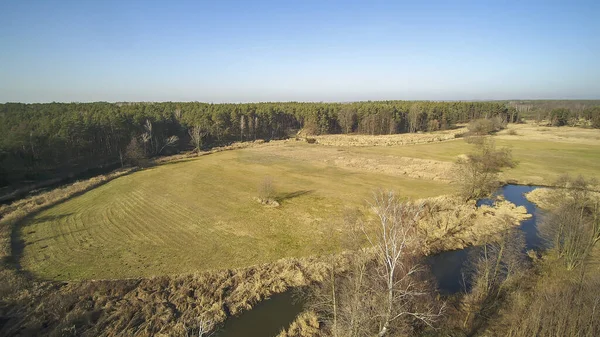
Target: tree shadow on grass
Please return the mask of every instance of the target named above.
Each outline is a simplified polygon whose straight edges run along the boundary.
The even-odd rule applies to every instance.
[[[280,204],[287,200],[290,200],[301,196],[306,195],[313,193],[314,193],[314,190],[299,190],[294,192],[286,193],[280,193],[276,196],[275,200]]]

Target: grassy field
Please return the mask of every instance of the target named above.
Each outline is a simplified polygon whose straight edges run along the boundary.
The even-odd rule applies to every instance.
[[[23,251],[22,266],[39,277],[52,279],[115,278],[189,272],[206,269],[236,267],[273,260],[286,256],[300,256],[330,252],[336,248],[334,237],[345,205],[362,205],[376,187],[394,188],[409,197],[423,197],[452,192],[452,187],[442,182],[401,178],[380,174],[348,172],[328,165],[257,154],[246,149],[219,153],[177,163],[162,165],[123,177],[40,213],[20,229],[26,244]],[[266,175],[273,177],[281,204],[278,208],[265,207],[254,200],[258,185]]]
[[[336,146],[314,145],[293,141],[272,143],[250,148],[218,153],[189,160],[161,165],[122,177],[40,213],[21,226],[20,234],[25,243],[21,258],[21,266],[40,278],[51,279],[119,278],[183,273],[209,269],[239,267],[286,257],[303,256],[326,253],[340,249],[337,238],[344,235],[340,228],[343,211],[346,206],[363,206],[373,190],[380,187],[393,189],[410,199],[452,193],[453,189],[448,180],[451,164],[459,155],[469,152],[472,146],[461,139],[451,141],[401,146]],[[590,141],[597,133],[581,141],[535,138],[534,134],[546,131],[531,131],[529,135],[496,135],[498,145],[511,147],[519,165],[505,173],[505,178],[518,180],[523,183],[549,183],[561,173],[580,173],[600,178],[600,145]],[[265,176],[272,176],[282,206],[275,208],[265,207],[254,200],[258,186]]]

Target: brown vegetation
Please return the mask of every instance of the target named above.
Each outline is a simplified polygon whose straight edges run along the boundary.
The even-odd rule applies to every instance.
[[[575,178],[565,175],[556,182],[557,187],[550,192],[549,200],[553,206],[540,226],[540,231],[551,245],[553,251],[565,264],[567,270],[571,270],[582,264],[592,251],[595,245],[600,239],[600,198],[590,190],[597,183],[592,180],[587,180],[580,176]]]
[[[258,200],[261,204],[275,207],[279,206],[279,202],[276,199],[276,191],[274,183],[272,177],[266,175],[261,182],[258,187]]]
[[[543,127],[533,122],[528,122],[523,124],[511,124],[507,126],[507,130],[504,130],[497,133],[495,137],[499,139],[515,139],[513,133],[517,133],[520,139],[530,141],[543,141],[548,142],[571,143],[593,145],[597,145],[600,138],[600,130],[587,128],[566,126],[560,127]]]
[[[521,252],[523,244],[515,240],[504,248],[497,244],[472,261],[473,288],[462,300],[462,313],[465,317],[464,328],[469,335],[496,335],[520,337],[531,336],[597,336],[600,332],[600,325],[597,319],[600,300],[597,290],[600,285],[599,248],[595,243],[599,240],[600,216],[597,195],[588,189],[596,183],[581,177],[563,176],[554,184],[558,187],[527,195],[539,201],[546,207],[546,214],[539,228],[550,244],[544,252],[528,254],[533,264],[529,267],[525,257],[511,252]],[[495,278],[499,255],[511,258],[512,262],[507,261],[502,263],[505,267],[499,269],[506,274],[499,279]]]
[[[490,138],[471,138],[471,142],[476,146],[475,152],[469,154],[465,157],[461,157],[457,160],[455,168],[454,179],[460,190],[460,194],[467,200],[472,199],[478,199],[487,196],[500,186],[499,173],[503,168],[509,167],[513,167],[517,164],[513,161],[511,151],[507,148],[496,149],[494,140]]]
[[[525,239],[522,232],[508,231],[503,234],[501,239],[490,242],[478,247],[472,252],[467,269],[467,273],[470,279],[471,290],[462,299],[462,309],[465,315],[462,327],[468,327],[472,330],[476,330],[482,318],[491,317],[496,313],[501,302],[500,297],[505,296],[510,287],[515,285],[522,276],[527,267],[526,257],[523,253],[525,246]]]
[[[451,196],[442,196],[424,200],[424,213],[419,222],[419,228],[424,234],[425,239],[423,248],[427,254],[434,254],[442,251],[460,249],[470,246],[484,244],[493,238],[497,239],[501,237],[502,233],[519,225],[520,221],[532,217],[523,206],[517,206],[505,200],[496,200],[493,206],[483,205],[477,208],[474,200],[466,202],[457,197]]]
[[[328,264],[315,258],[305,259],[286,259],[267,264],[234,270],[209,271],[191,275],[167,276],[144,279],[106,280],[74,282],[41,282],[22,289],[15,295],[2,297],[2,316],[7,319],[1,332],[8,335],[19,332],[31,335],[52,335],[59,336],[70,328],[76,336],[171,336],[176,335],[183,336],[191,329],[198,329],[197,323],[202,320],[217,324],[224,321],[229,315],[237,315],[273,294],[283,292],[292,287],[304,286],[324,279]],[[340,264],[340,271],[345,263],[342,256],[335,262]]]
[[[467,127],[469,136],[480,136],[489,135],[493,133],[497,132],[505,128],[507,123],[499,117],[495,117],[491,118],[485,118],[472,120]]]
[[[489,326],[481,330],[483,335],[498,335],[515,337],[542,336],[598,336],[600,332],[600,325],[598,319],[598,309],[600,305],[600,295],[597,290],[600,285],[600,274],[596,262],[588,261],[572,270],[566,270],[565,265],[558,260],[556,256],[551,253],[543,255],[541,259],[534,259],[533,267],[528,270],[528,276],[520,278],[518,286],[505,293],[505,297],[495,317],[489,317]]]
[[[445,305],[432,300],[432,290],[424,277],[424,270],[419,263],[419,258],[422,254],[422,237],[418,227],[418,220],[423,210],[423,203],[400,201],[393,192],[378,192],[371,206],[376,218],[375,223],[370,226],[366,222],[355,223],[356,218],[346,217],[347,224],[351,233],[359,226],[369,245],[368,249],[361,248],[352,256],[347,271],[343,272],[332,269],[326,281],[313,288],[309,298],[310,307],[316,312],[323,322],[323,330],[326,334],[336,336],[363,336],[372,335],[383,336],[409,333],[422,326],[431,326],[443,311]]]
[[[278,334],[277,337],[313,337],[324,336],[324,335],[320,328],[319,318],[315,312],[311,310],[307,310],[309,311],[302,312],[290,325],[287,329],[285,329]]]
[[[459,129],[446,130],[426,133],[382,135],[352,135],[348,134],[344,135],[322,135],[313,137],[318,141],[319,144],[330,146],[388,146],[405,145],[438,142],[452,140],[456,139],[456,135],[465,132],[465,128],[457,128]]]
[[[507,323],[503,328],[504,335],[512,337],[545,336],[600,336],[600,322],[598,318],[598,309],[600,305],[600,295],[598,291],[600,280],[577,281],[561,280],[555,280],[544,276],[534,287],[531,293],[523,296],[519,301],[515,300],[513,305],[505,312]]]
[[[149,161],[143,146],[137,138],[138,137],[133,137],[130,142],[127,146],[125,150],[124,158],[126,163],[134,166],[138,166],[143,167],[148,165]]]
[[[201,150],[203,143],[203,139],[208,133],[207,131],[202,128],[202,127],[197,125],[192,127],[188,130],[188,133],[190,137],[190,143],[194,148],[193,152],[194,151],[198,152]]]

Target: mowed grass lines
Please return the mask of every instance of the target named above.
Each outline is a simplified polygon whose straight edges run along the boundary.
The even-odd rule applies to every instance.
[[[449,193],[453,190],[447,183],[394,177],[382,174],[351,172],[315,162],[308,162],[242,150],[218,153],[192,160],[158,166],[117,179],[38,214],[20,227],[20,233],[25,243],[21,259],[23,268],[42,278],[57,279],[119,278],[181,273],[217,268],[231,268],[271,261],[282,257],[311,255],[331,252],[340,248],[335,237],[343,235],[340,221],[345,206],[363,206],[371,192],[378,187],[395,189],[407,197],[424,197]],[[266,207],[253,200],[257,193],[257,186],[267,175],[273,177],[282,205],[277,208]]]

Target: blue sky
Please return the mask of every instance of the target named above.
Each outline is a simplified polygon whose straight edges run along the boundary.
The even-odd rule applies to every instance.
[[[600,1],[336,1],[281,0],[277,1],[62,1],[4,0],[0,2],[0,102],[97,101],[193,101],[216,102],[295,101],[344,101],[390,99],[464,100],[530,98],[600,98]]]

